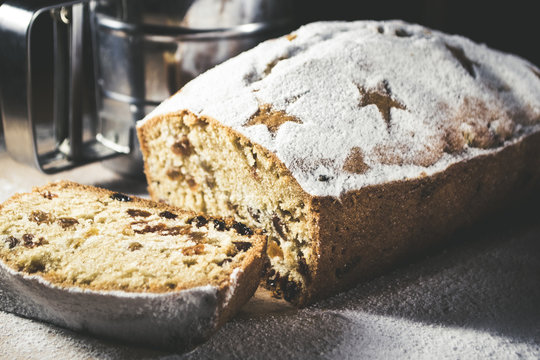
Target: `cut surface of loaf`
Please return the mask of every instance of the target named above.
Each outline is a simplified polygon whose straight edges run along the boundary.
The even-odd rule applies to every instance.
[[[268,41],[201,75],[161,105],[137,125],[151,195],[154,199],[215,215],[222,214],[267,230],[269,240],[267,253],[272,264],[265,283],[278,295],[300,305],[339,291],[441,241],[454,230],[539,187],[540,71],[524,59],[487,48],[467,39],[399,21],[360,21],[311,23],[282,38]]]
[[[95,334],[135,342],[139,341],[151,345],[181,348],[204,339],[246,302],[256,289],[263,265],[265,238],[247,226],[230,219],[212,218],[119,193],[68,182],[57,182],[34,190],[30,193],[16,195],[0,206],[0,283],[3,293],[13,297],[13,308],[7,310],[78,330],[83,329]],[[77,306],[82,313],[71,318],[65,314],[77,312]],[[108,306],[98,309],[95,298]],[[45,300],[46,306],[42,303],[44,294],[53,292]],[[67,302],[75,305],[66,307]]]

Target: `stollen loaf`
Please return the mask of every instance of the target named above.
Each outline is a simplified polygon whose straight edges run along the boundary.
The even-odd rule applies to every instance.
[[[454,231],[540,187],[540,70],[525,59],[491,49],[468,39],[397,21],[318,22],[306,25],[288,35],[268,41],[200,75],[138,123],[137,129],[143,153],[149,192],[155,200],[213,215],[232,216],[250,226],[265,228],[268,236],[267,252],[271,263],[264,284],[280,297],[301,306],[339,291],[441,243]]]

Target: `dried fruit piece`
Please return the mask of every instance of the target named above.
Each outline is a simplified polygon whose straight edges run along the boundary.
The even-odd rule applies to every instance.
[[[51,214],[40,210],[34,210],[36,211],[32,211],[31,215],[29,216],[29,220],[37,223],[38,224],[46,223],[49,224],[53,221]]]
[[[198,184],[197,183],[194,179],[193,177],[188,177],[186,180],[186,182],[190,189],[194,191],[198,188]]]
[[[301,288],[296,282],[292,281],[288,281],[284,284],[286,285],[282,287],[283,294],[283,298],[287,301],[291,302],[297,298],[300,292]]]
[[[144,246],[138,242],[133,242],[129,244],[128,248],[130,251],[134,251],[139,250]]]
[[[35,236],[32,234],[24,234],[22,238],[24,246],[28,248],[32,248],[43,245],[48,244],[48,242],[43,238],[45,237],[39,237],[37,241],[35,240]]]
[[[204,253],[205,246],[204,245],[204,244],[196,244],[198,245],[191,246],[183,249],[182,252],[185,256],[200,255]]]
[[[113,193],[110,197],[112,198],[110,199],[116,200],[122,202],[131,202],[132,200],[133,199],[129,196],[121,193],[116,192],[118,193]]]
[[[287,240],[287,238],[284,232],[282,223],[279,217],[275,216],[272,218],[272,222],[275,229],[278,234],[283,240]]]
[[[188,156],[192,153],[193,149],[189,140],[187,136],[185,134],[181,139],[175,142],[171,147],[172,152],[177,155],[184,156],[184,157]]]
[[[193,240],[191,241],[199,243],[202,242],[205,238],[205,233],[201,232],[195,232],[196,231],[189,233],[190,232],[186,233],[189,235],[190,240]]]
[[[57,219],[57,223],[64,229],[68,228],[77,224],[79,224],[78,220],[74,218],[68,217],[64,217]]]
[[[303,275],[307,282],[311,282],[311,273],[304,257],[302,252],[300,251],[299,250],[297,254],[298,258],[298,272],[302,275]]]
[[[187,223],[190,224],[195,223],[196,226],[199,227],[205,226],[208,222],[208,219],[203,216],[200,215],[196,217],[188,220]]]
[[[325,175],[320,175],[319,174],[318,181],[325,182],[329,181],[330,179],[330,177]]]
[[[182,235],[189,234],[190,230],[190,226],[172,226],[174,227],[169,227],[164,229],[160,231],[160,235]]]
[[[175,219],[179,216],[173,213],[168,211],[164,211],[160,213],[159,212],[159,216],[167,219]]]
[[[126,212],[132,217],[148,217],[152,214],[149,212],[144,210],[138,209],[128,209]]]
[[[6,244],[7,242],[8,244],[9,249],[11,249],[18,245],[20,241],[20,240],[12,236],[10,236],[5,239]]]
[[[223,231],[226,230],[226,223],[224,221],[216,219],[213,220],[214,228],[219,231]]]
[[[180,170],[176,168],[170,168],[172,169],[168,169],[166,173],[167,177],[172,180],[180,180],[184,177]]]
[[[253,230],[244,224],[243,223],[235,222],[233,226],[233,227],[237,232],[240,235],[248,235],[250,236],[254,234]]]
[[[295,34],[291,33],[291,34],[286,35],[286,39],[290,41],[294,40],[297,36],[297,34]]]
[[[41,195],[45,198],[51,200],[56,197],[58,197],[58,195],[56,194],[54,194],[47,190],[48,191],[43,192]]]
[[[134,232],[139,234],[143,234],[153,232],[160,232],[168,228],[167,227],[165,224],[161,223],[151,226],[152,225],[147,225],[142,229],[134,229]]]
[[[401,28],[395,30],[395,35],[398,37],[411,37],[412,35],[412,34]]]
[[[227,263],[232,262],[232,258],[226,258],[216,263],[218,266],[222,266]]]
[[[234,246],[235,246],[238,251],[246,251],[250,249],[252,245],[250,242],[238,241],[233,241]]]

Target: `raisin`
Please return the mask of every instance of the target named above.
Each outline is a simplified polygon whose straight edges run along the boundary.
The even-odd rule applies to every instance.
[[[27,272],[32,273],[41,272],[45,270],[45,264],[39,259],[32,259],[27,267]]]
[[[202,232],[193,232],[189,234],[190,240],[191,240],[198,243],[205,239],[205,234]]]
[[[134,232],[139,234],[143,234],[152,232],[160,232],[166,229],[167,229],[166,225],[161,223],[153,226],[147,225],[142,229],[134,229]]]
[[[254,209],[250,207],[248,207],[247,210],[250,215],[255,221],[260,222],[260,217],[261,211],[257,209]]]
[[[22,238],[25,247],[29,247],[30,248],[34,247],[33,238],[34,240],[34,235],[32,234],[24,234]]]
[[[176,180],[183,179],[183,175],[180,171],[180,170],[174,168],[172,169],[168,169],[166,173],[167,177],[172,180]]]
[[[16,238],[12,236],[10,236],[5,239],[5,240],[8,244],[9,249],[11,249],[18,245],[20,241]]]
[[[77,224],[79,224],[78,220],[74,219],[76,218],[66,217],[62,217],[64,218],[59,218],[57,221],[60,226],[64,229],[68,228]]]
[[[281,280],[281,277],[279,273],[276,273],[274,269],[272,269],[268,276],[267,281],[266,279],[266,284],[270,289],[277,290],[277,287]]]
[[[131,217],[138,217],[136,216],[144,217],[148,217],[152,214],[149,212],[144,210],[136,209],[128,209],[127,212]]]
[[[39,210],[36,210],[31,213],[29,220],[30,220],[39,224],[45,223],[49,224],[52,222],[52,218],[50,214]]]
[[[129,196],[121,193],[116,192],[118,193],[113,193],[110,197],[111,199],[116,200],[122,202],[131,202],[132,200],[133,199]]]
[[[176,154],[176,155],[185,156],[189,156],[192,152],[192,147],[187,136],[184,135],[181,139],[174,143],[171,147],[172,152]]]
[[[412,34],[403,29],[400,28],[395,30],[395,35],[398,37],[411,37],[412,35]]]
[[[325,182],[329,181],[330,179],[330,177],[325,175],[320,175],[319,174],[318,181]]]
[[[182,251],[183,255],[189,256],[196,255],[200,255],[204,253],[204,248],[206,247],[202,244],[196,244],[198,245],[191,246],[183,249]]]
[[[232,262],[232,259],[230,258],[227,258],[223,259],[223,260],[216,263],[219,266],[223,266],[224,264]]]
[[[172,236],[179,235],[184,235],[189,233],[190,229],[190,227],[186,226],[172,226],[174,227],[169,227],[162,230],[160,232],[161,235],[174,235]]]
[[[134,251],[139,250],[144,246],[138,242],[133,242],[129,244],[128,248],[130,251]]]
[[[196,190],[198,186],[198,185],[195,180],[191,177],[188,177],[186,181],[187,183],[187,184],[191,190]]]
[[[252,245],[251,243],[242,241],[233,241],[233,243],[238,251],[246,251],[250,249]]]
[[[307,282],[311,281],[311,274],[309,268],[303,255],[299,250],[298,255],[298,272],[302,275],[303,275]]]
[[[223,231],[226,230],[226,223],[224,221],[217,219],[215,219],[213,220],[214,228],[219,231]]]
[[[196,217],[188,220],[187,223],[189,224],[196,223],[194,224],[198,227],[201,227],[207,224],[208,223],[208,219],[207,219],[203,216],[200,215]]]
[[[286,238],[283,228],[281,220],[276,216],[275,215],[272,219],[272,222],[276,231],[281,238],[285,240],[286,240]]]
[[[39,237],[37,241],[34,240],[35,236],[32,234],[24,234],[22,238],[25,247],[30,248],[32,248],[43,245],[48,244],[48,241],[45,240],[44,237]]]
[[[168,282],[164,285],[168,288],[171,289],[171,290],[176,288],[177,284],[172,282]]]
[[[291,301],[295,300],[298,296],[300,292],[300,287],[296,282],[292,281],[288,281],[282,290],[283,290],[283,296],[285,300],[290,302]]]
[[[178,216],[175,214],[171,212],[167,211],[162,211],[164,212],[159,213],[159,216],[168,219],[176,219]]]
[[[54,194],[49,191],[46,191],[41,194],[44,198],[51,200],[53,200],[51,199],[59,196],[56,194]]]
[[[242,223],[237,222],[235,223],[234,223],[233,227],[239,235],[248,235],[250,236],[254,234],[253,230],[244,224]]]

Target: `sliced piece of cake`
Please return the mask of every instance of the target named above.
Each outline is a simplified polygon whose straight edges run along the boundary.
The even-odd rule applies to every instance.
[[[71,329],[138,344],[179,349],[186,349],[207,338],[248,300],[257,288],[264,265],[266,238],[242,223],[205,216],[123,194],[68,182],[57,182],[35,189],[30,193],[16,195],[0,206],[0,291],[2,310],[45,321]]]
[[[346,288],[440,242],[458,228],[471,223],[540,186],[540,70],[532,64],[514,55],[501,53],[467,39],[399,21],[362,21],[354,22],[325,22],[306,25],[290,35],[264,43],[197,77],[137,125],[151,196],[156,200],[215,215],[222,214],[267,230],[270,267],[265,284],[285,299],[301,305]]]

